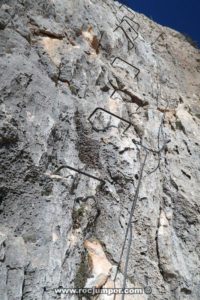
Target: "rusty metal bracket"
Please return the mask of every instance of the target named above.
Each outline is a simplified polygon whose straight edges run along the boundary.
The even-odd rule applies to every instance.
[[[109,79],[109,83],[113,89],[113,91],[111,95],[110,94],[110,98],[114,99],[113,97],[117,91],[119,94],[119,92],[129,96],[132,98],[133,95],[127,94],[127,91],[113,85],[112,81],[110,80]],[[134,98],[135,101],[131,100],[132,103],[136,103],[138,105],[138,109],[137,110],[141,107],[145,106],[149,103],[147,101],[143,103],[139,98],[135,97],[134,96],[135,100]],[[127,102],[131,102],[129,101],[124,101]]]
[[[55,175],[61,170],[65,168],[66,168],[79,173],[86,176],[96,180],[104,184],[105,184],[105,180],[102,179],[87,173],[83,171],[79,170],[67,165],[63,165],[59,167],[53,174]]]
[[[134,78],[135,78],[139,75],[140,71],[140,69],[136,67],[132,64],[119,57],[115,57],[113,61],[112,60],[111,64],[114,68],[114,64],[116,60],[120,60],[124,63],[135,69],[137,72]]]
[[[119,115],[114,114],[111,112],[106,110],[106,109],[99,107],[97,107],[90,115],[88,118],[88,120],[93,127],[93,124],[91,120],[92,116],[99,110],[101,110],[112,116],[113,116],[119,119],[124,122],[130,124],[125,128],[124,132],[125,132],[132,126],[134,125],[129,121],[125,119],[118,116]]]
[[[138,37],[139,34],[138,33],[127,20],[122,20],[124,21],[120,21],[122,22],[118,25],[117,26],[114,30],[114,32],[119,28],[123,31],[129,43],[130,44],[132,45],[131,49],[129,46],[129,50],[132,50],[134,47],[134,42]],[[123,25],[123,22],[126,22],[131,29],[136,33],[136,37],[132,40],[129,36],[125,29],[120,25]]]

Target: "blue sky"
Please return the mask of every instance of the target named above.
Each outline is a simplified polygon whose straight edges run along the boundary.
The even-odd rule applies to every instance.
[[[118,0],[121,2],[132,8],[136,11],[142,13],[151,18],[158,23],[162,25],[170,27],[182,33],[189,35],[194,41],[198,42],[200,48],[200,0],[170,0],[166,1],[162,0]]]

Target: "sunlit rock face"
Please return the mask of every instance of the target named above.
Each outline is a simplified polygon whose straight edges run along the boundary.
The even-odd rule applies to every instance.
[[[200,193],[199,156],[200,134],[200,59],[199,50],[190,45],[182,35],[168,28],[163,27],[111,0],[40,0],[35,1],[1,0],[0,19],[0,191],[0,299],[7,300],[81,299],[76,295],[56,294],[55,289],[59,287],[70,288],[82,288],[93,282],[99,287],[123,287],[128,247],[130,240],[129,233],[122,260],[120,257],[133,201],[138,185],[139,193],[132,220],[132,237],[125,287],[134,288],[152,287],[152,294],[126,295],[124,299],[195,299],[200,299],[199,279],[200,273],[199,197]],[[139,176],[146,151],[148,155],[141,182]],[[102,295],[91,297],[91,299],[114,299],[113,295]],[[119,270],[115,281],[117,266]],[[121,299],[121,295],[117,295],[116,299]],[[81,170],[82,174],[72,169]]]

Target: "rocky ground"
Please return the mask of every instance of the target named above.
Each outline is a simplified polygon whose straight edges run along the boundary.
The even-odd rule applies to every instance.
[[[100,272],[106,273],[102,286],[113,283],[112,271],[120,264],[117,286],[122,286],[128,242],[125,248],[123,259],[119,261],[131,208],[138,183],[146,146],[155,152],[149,151],[139,191],[139,196],[132,221],[133,235],[128,267],[127,287],[152,287],[152,294],[128,296],[124,299],[165,299],[195,300],[200,299],[200,222],[199,211],[200,177],[199,173],[200,117],[200,52],[189,43],[185,37],[177,32],[159,25],[144,16],[133,12],[111,0],[0,0],[0,177],[0,295],[2,300],[14,300],[79,299],[75,296],[56,294],[54,289],[60,287],[83,287],[88,285],[92,275],[98,277]],[[105,268],[99,268],[100,260],[93,256],[96,250],[88,250],[88,243],[97,243]],[[124,132],[128,124],[102,110],[97,110],[90,120],[87,119],[98,106],[130,122],[130,128]],[[65,168],[56,171],[59,167],[67,165],[97,177],[100,181]],[[99,299],[113,299],[113,296],[100,295]]]

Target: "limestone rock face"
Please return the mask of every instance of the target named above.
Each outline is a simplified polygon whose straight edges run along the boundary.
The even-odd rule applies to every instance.
[[[101,245],[104,256],[112,267],[105,286],[113,287],[113,273],[119,264],[117,286],[122,288],[128,244],[127,240],[121,262],[120,257],[132,204],[139,180],[141,167],[146,150],[148,155],[132,220],[132,241],[129,258],[126,286],[141,288],[151,286],[152,294],[126,295],[124,299],[168,299],[195,300],[200,299],[200,219],[199,215],[200,175],[200,159],[199,155],[200,133],[200,52],[186,41],[184,36],[168,28],[163,27],[111,0],[0,0],[0,211],[0,299],[7,300],[81,299],[76,295],[56,294],[55,288],[84,288],[91,276],[88,261],[88,253],[83,244],[86,240],[97,239]],[[114,299],[112,295],[100,295],[98,299]],[[80,170],[82,175],[65,166]]]

